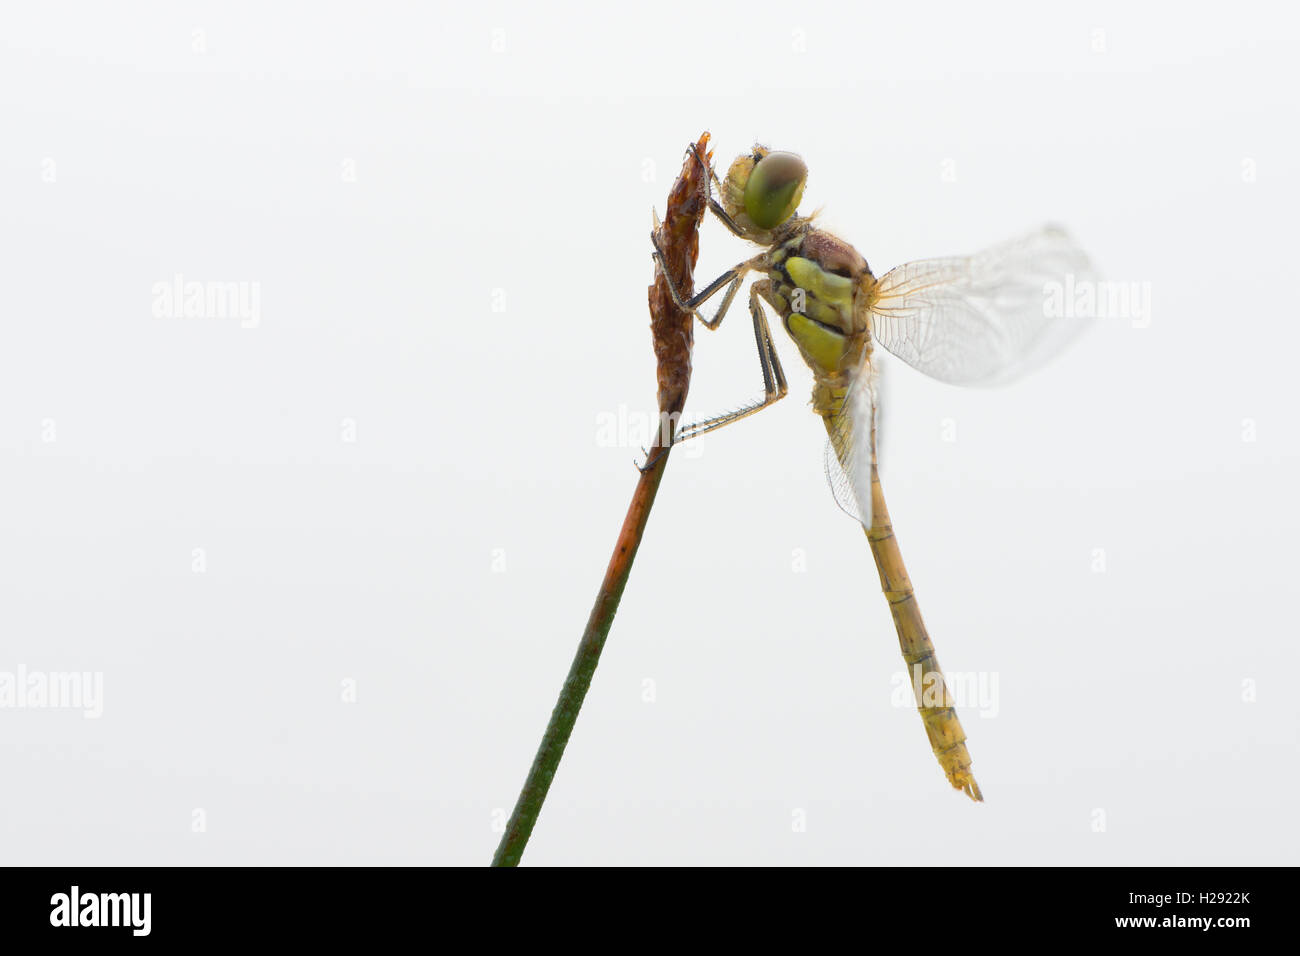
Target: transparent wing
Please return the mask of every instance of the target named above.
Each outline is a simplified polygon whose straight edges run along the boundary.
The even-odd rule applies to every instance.
[[[836,501],[843,510],[867,528],[872,526],[872,476],[875,459],[876,380],[874,367],[867,363],[850,384],[842,412],[832,422],[825,450],[825,466],[827,478]]]
[[[1051,226],[969,257],[932,259],[910,263],[891,270],[877,284],[877,298],[870,307],[873,337],[881,346],[918,370],[941,381],[962,385],[991,385],[1017,378],[1048,360],[1089,324],[1072,316],[1071,291],[1094,279],[1088,258],[1062,228]]]

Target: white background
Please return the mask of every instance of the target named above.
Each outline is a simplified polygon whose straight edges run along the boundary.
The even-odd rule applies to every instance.
[[[1264,6],[965,4],[508,5],[176,4],[7,8],[0,23],[0,669],[102,672],[104,716],[54,709],[0,709],[0,841],[9,864],[488,863],[588,615],[634,483],[639,434],[602,441],[601,421],[641,428],[655,398],[646,302],[651,207],[661,210],[686,144],[710,129],[722,167],[756,140],[802,153],[812,170],[804,205],[859,248],[878,274],[911,259],[971,252],[1051,220],[1069,226],[1107,279],[1150,284],[1150,321],[1110,320],[1029,380],[995,392],[952,389],[894,363],[885,370],[882,473],[900,541],[943,665],[997,680],[996,716],[961,710],[986,805],[976,807],[945,783],[914,710],[890,702],[902,658],[863,535],[834,507],[821,471],[822,428],[805,406],[811,378],[781,332],[790,399],[674,455],[594,685],[524,861],[535,864],[1092,864],[1297,863],[1296,510],[1296,156],[1294,27]],[[744,310],[713,334],[699,328],[689,419],[757,397],[761,383]],[[258,284],[260,319],[155,317],[153,287],[174,277]],[[709,221],[703,233],[700,283],[754,251]]]

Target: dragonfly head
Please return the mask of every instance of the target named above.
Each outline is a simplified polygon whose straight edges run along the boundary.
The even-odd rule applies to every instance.
[[[787,152],[774,152],[756,144],[751,152],[736,159],[729,169],[723,191],[722,202],[725,210],[747,236],[764,243],[771,233],[795,215],[807,180],[807,166],[798,155]]]

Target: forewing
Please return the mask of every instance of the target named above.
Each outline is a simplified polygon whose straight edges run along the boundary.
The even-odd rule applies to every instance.
[[[881,346],[918,370],[941,381],[962,385],[993,385],[1017,378],[1050,359],[1087,326],[1086,320],[1066,316],[1071,310],[1063,307],[1069,289],[1094,280],[1087,257],[1069,235],[1058,227],[1051,226],[972,256],[917,261],[895,268],[880,279],[870,311],[873,336]]]

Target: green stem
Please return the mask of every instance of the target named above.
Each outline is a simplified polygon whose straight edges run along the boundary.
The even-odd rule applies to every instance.
[[[667,461],[670,448],[651,450],[659,456],[652,466],[642,472],[590,617],[541,743],[492,862],[492,866],[518,866],[569,740],[579,712],[588,690],[630,573]]]

